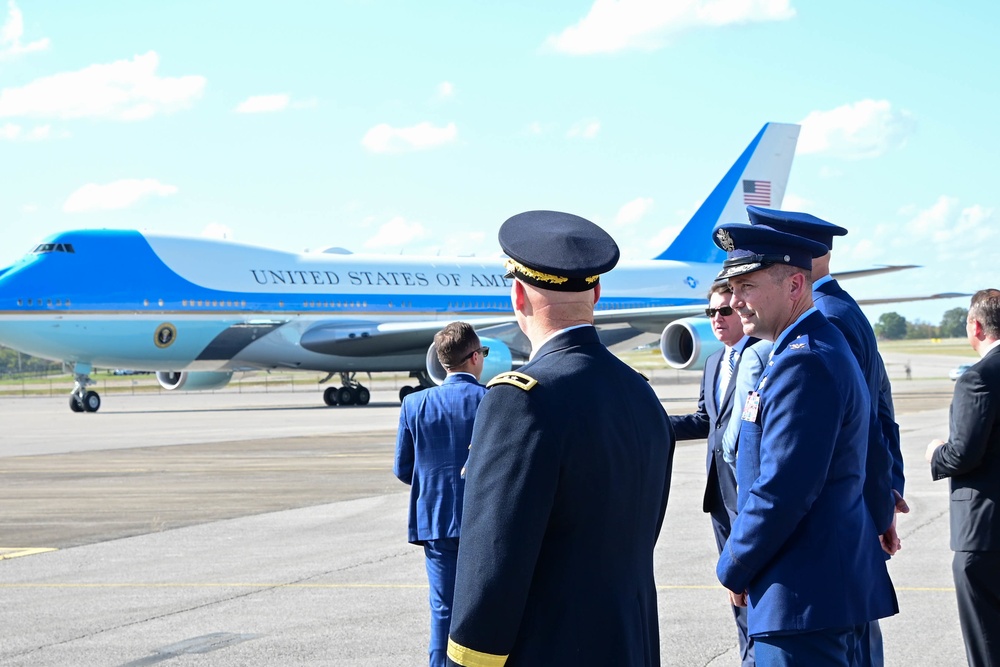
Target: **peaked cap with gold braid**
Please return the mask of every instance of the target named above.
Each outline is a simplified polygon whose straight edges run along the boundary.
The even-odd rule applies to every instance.
[[[529,211],[514,216],[505,221],[499,230],[498,239],[502,249],[509,257],[506,264],[508,275],[540,288],[558,291],[582,292],[593,288],[598,284],[600,274],[610,271],[617,263],[620,256],[619,248],[612,237],[597,225],[581,217],[567,213],[552,211]]]

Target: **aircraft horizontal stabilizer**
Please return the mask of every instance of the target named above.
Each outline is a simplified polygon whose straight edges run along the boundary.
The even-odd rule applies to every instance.
[[[945,299],[957,298],[964,297],[969,298],[973,295],[966,293],[949,292],[930,295],[902,297],[875,298],[869,299],[857,299],[858,305],[871,305],[888,304],[919,301]]]
[[[875,267],[868,269],[864,269],[840,272],[833,272],[832,276],[839,281],[856,278],[865,277],[916,268],[922,268],[918,265],[885,265],[883,266]]]

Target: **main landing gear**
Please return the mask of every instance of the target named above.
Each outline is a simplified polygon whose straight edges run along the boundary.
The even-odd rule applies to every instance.
[[[326,388],[323,394],[323,398],[326,405],[330,406],[343,405],[367,405],[370,400],[370,391],[356,380],[354,373],[340,372],[342,387],[330,387]]]
[[[97,383],[89,377],[90,367],[78,364],[74,369],[75,385],[73,390],[69,398],[69,403],[70,409],[74,412],[97,412],[101,405],[101,399],[98,393],[92,390],[87,390],[87,386]]]
[[[418,378],[419,384],[417,387],[409,386],[402,387],[399,391],[399,399],[401,403],[407,395],[435,386],[435,384],[426,371],[417,372],[411,373],[411,377]]]

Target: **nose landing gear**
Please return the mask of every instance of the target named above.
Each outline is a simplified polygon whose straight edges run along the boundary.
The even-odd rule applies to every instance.
[[[77,364],[74,370],[75,385],[69,399],[69,403],[70,409],[74,412],[97,412],[101,405],[101,399],[98,393],[92,390],[87,390],[87,386],[97,384],[88,376],[91,369],[89,365]]]

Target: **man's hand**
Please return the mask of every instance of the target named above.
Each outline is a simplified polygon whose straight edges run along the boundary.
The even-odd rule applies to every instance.
[[[879,541],[884,552],[892,557],[901,547],[901,543],[896,530],[896,518],[894,514],[891,525],[886,532],[879,536]]]
[[[925,459],[928,463],[932,462],[934,453],[937,448],[945,444],[941,439],[935,439],[930,442],[927,447],[925,454]]]
[[[747,592],[737,593],[727,589],[727,593],[729,594],[730,603],[735,607],[747,607]]]
[[[909,513],[910,509],[906,501],[897,490],[893,489],[893,493],[895,498],[895,513]]]

